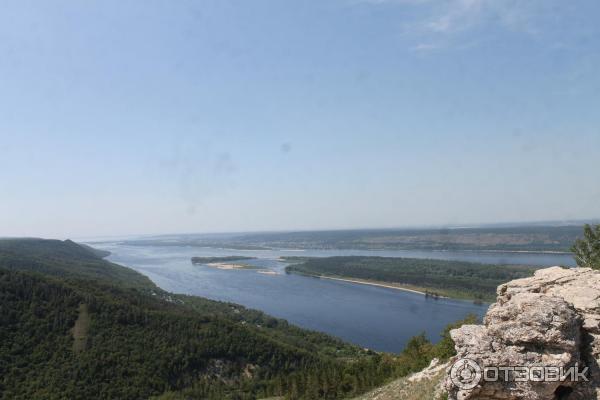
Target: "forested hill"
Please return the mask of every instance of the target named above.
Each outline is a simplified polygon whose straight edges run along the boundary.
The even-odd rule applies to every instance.
[[[152,289],[156,286],[146,277],[133,270],[103,260],[100,256],[106,254],[86,246],[82,246],[70,240],[63,241],[57,240],[29,239],[0,239],[0,267],[20,271],[29,271],[64,278],[75,278],[95,280],[126,287],[134,287],[142,289]]]
[[[239,306],[188,296],[178,296],[162,291],[137,272],[102,260],[93,252],[70,241],[28,239],[24,240],[0,240],[0,399],[146,399],[154,396],[164,399],[249,399],[280,395],[301,399],[350,397],[382,383],[399,371],[395,358],[359,349],[326,335],[294,328],[285,322]],[[401,365],[403,372],[410,370],[410,362]]]

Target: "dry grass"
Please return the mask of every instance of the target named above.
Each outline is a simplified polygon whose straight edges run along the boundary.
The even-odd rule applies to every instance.
[[[413,382],[409,381],[408,377],[402,378],[382,387],[376,389],[353,400],[436,400],[436,390],[437,387],[445,375],[445,371],[442,370],[431,378]]]

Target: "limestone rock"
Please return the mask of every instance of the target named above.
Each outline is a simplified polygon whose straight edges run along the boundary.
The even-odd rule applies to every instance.
[[[457,351],[456,360],[473,360],[479,367],[553,367],[566,369],[575,365],[581,370],[588,367],[587,382],[581,378],[575,382],[570,380],[558,381],[534,379],[516,379],[518,371],[507,372],[510,379],[502,379],[503,375],[495,382],[481,379],[475,387],[466,387],[451,377],[450,367],[444,385],[449,394],[449,399],[498,400],[589,400],[600,399],[600,369],[598,365],[600,358],[600,272],[582,268],[566,269],[558,267],[537,270],[533,277],[515,280],[502,285],[498,288],[497,302],[492,305],[485,316],[483,325],[466,325],[451,332]],[[473,378],[471,371],[464,370],[464,365],[455,367],[466,380]]]

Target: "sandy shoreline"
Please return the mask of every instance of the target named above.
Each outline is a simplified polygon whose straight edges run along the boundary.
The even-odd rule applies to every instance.
[[[268,275],[279,275],[279,273],[275,271],[271,270],[260,270],[256,272],[261,274]]]
[[[310,275],[312,276],[320,278],[333,280],[346,282],[367,285],[380,287],[406,291],[423,295],[427,295],[427,293],[425,292],[398,286],[387,284],[371,282],[359,280],[343,278],[338,278],[326,276],[318,275]],[[438,294],[437,298],[449,298],[445,296],[439,296]]]
[[[279,275],[278,272],[260,267],[245,264],[241,264],[224,262],[220,262],[216,263],[209,263],[204,265],[214,268],[224,270],[253,270],[260,274],[271,275]]]
[[[207,266],[219,269],[226,270],[244,269],[248,269],[250,268],[246,265],[242,264],[228,263],[208,263]]]

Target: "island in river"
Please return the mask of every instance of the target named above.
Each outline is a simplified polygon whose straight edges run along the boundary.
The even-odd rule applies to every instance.
[[[286,267],[286,272],[331,279],[412,291],[435,297],[448,297],[488,302],[494,301],[496,287],[506,281],[531,276],[536,269],[535,267],[508,265],[489,265],[460,261],[388,257],[358,256],[338,256],[334,257],[284,257],[285,261],[293,264]]]
[[[240,270],[244,269],[259,270],[265,269],[259,266],[245,263],[240,263],[239,261],[255,260],[257,257],[237,256],[224,256],[222,257],[192,257],[191,260],[192,264],[197,265],[203,265],[214,268],[225,270]]]
[[[242,256],[223,256],[221,257],[192,257],[190,261],[194,264],[205,264],[222,263],[238,261],[249,260],[256,259],[256,257]]]

